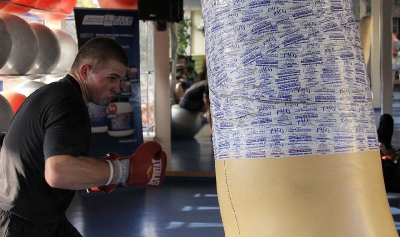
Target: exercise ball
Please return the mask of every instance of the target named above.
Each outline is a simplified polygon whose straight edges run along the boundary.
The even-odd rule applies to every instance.
[[[36,3],[35,8],[40,9],[47,10],[51,10],[51,11],[57,8],[59,4],[60,1],[58,0],[40,0]]]
[[[49,84],[53,82],[56,82],[64,78],[66,74],[67,73],[60,73],[56,74],[52,74],[46,75],[44,83]]]
[[[71,35],[64,31],[59,29],[52,29],[55,34],[59,42],[60,46],[60,59],[58,63],[52,72],[53,73],[64,73],[69,71],[71,67],[78,52],[78,48],[77,44],[75,40]]]
[[[136,0],[117,0],[113,1],[105,0],[98,0],[98,2],[101,8],[107,8],[126,9],[137,9],[138,7],[137,8],[138,1]]]
[[[29,7],[34,7],[38,1],[39,0],[9,0],[9,2],[19,4],[27,7],[23,7],[11,4],[7,4],[0,9],[0,11],[8,13],[19,14],[24,14],[30,11],[30,9]]]
[[[57,8],[58,8],[60,0],[40,0],[36,3],[35,8],[40,9],[51,11],[55,12]],[[39,17],[45,20],[48,20],[40,16],[42,16],[42,15],[46,16],[49,15],[53,15],[49,12],[45,12],[41,10],[32,9],[31,8],[30,13]],[[49,20],[51,19],[47,19]]]
[[[33,66],[28,72],[28,74],[48,74],[52,72],[57,65],[60,59],[60,45],[58,40],[55,34],[51,29],[46,26],[42,24],[36,23],[29,23],[36,36],[38,41],[38,52]]]
[[[0,70],[0,74],[24,74],[30,70],[34,63],[38,52],[38,42],[34,32],[26,21],[19,17],[11,14],[5,13],[0,13],[0,18],[5,24],[6,28],[9,33],[11,37],[12,45],[10,55],[6,63]]]
[[[0,133],[6,132],[14,115],[13,109],[7,100],[4,96],[0,95]]]
[[[19,108],[20,106],[26,98],[26,96],[20,93],[12,91],[2,91],[0,94],[1,95],[8,101],[11,106],[14,113],[15,114]]]
[[[60,0],[59,3],[53,10],[56,13],[45,12],[45,13],[32,10],[39,18],[46,20],[62,20],[64,19],[73,12],[73,9],[76,5],[77,4],[77,0]],[[62,14],[57,14],[57,12],[60,13]]]
[[[60,0],[59,7],[59,11],[65,13],[70,14],[74,11],[73,10],[77,3],[77,0]]]
[[[2,45],[0,46],[2,47],[0,51],[0,69],[4,66],[8,59],[10,55],[12,46],[11,36],[10,35],[6,28],[6,26],[3,20],[0,19],[0,41]],[[1,9],[1,4],[0,7]]]
[[[199,113],[194,113],[180,107],[180,106],[176,104],[171,106],[171,137],[176,139],[189,138],[193,138],[199,131],[201,127],[201,119]]]
[[[44,84],[46,83],[35,81],[29,81],[20,84],[15,87],[14,87],[13,91],[20,93],[26,96],[27,97],[32,93],[41,87],[47,84]]]

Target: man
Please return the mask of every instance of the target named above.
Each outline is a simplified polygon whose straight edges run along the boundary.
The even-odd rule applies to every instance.
[[[210,106],[209,93],[208,82],[207,80],[203,80],[198,82],[194,84],[188,89],[185,92],[181,98],[180,97],[179,106],[183,109],[185,109],[190,111],[194,113],[205,112],[207,115],[207,120],[210,124],[211,126]]]
[[[129,185],[138,185],[158,187],[161,183],[165,170],[166,157],[159,144],[154,142],[142,144],[132,157],[119,157],[114,152],[100,160],[86,157],[90,143],[91,130],[86,103],[104,104],[113,99],[120,90],[120,81],[127,73],[128,58],[122,47],[112,39],[100,37],[89,40],[79,51],[68,75],[60,81],[44,86],[33,93],[24,101],[14,118],[5,137],[0,156],[0,236],[25,236],[29,237],[60,236],[82,236],[66,218],[65,213],[74,195],[76,190],[89,189],[105,192],[111,192],[118,184]],[[145,173],[149,170],[154,171],[149,178]]]

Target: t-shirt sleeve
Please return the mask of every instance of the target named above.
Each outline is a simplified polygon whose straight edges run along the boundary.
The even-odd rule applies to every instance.
[[[75,156],[86,155],[90,144],[90,123],[88,119],[88,114],[86,106],[69,99],[64,99],[57,103],[50,108],[44,125],[45,127],[45,137],[43,146],[45,159],[55,155],[70,155]]]

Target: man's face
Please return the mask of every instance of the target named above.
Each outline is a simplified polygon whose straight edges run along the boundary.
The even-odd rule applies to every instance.
[[[120,93],[120,83],[121,79],[125,77],[127,70],[127,66],[116,61],[112,60],[107,63],[102,67],[95,72],[92,65],[88,71],[86,81],[87,93],[87,97],[89,101],[95,104],[101,105],[102,104],[106,104],[115,97],[117,93]]]

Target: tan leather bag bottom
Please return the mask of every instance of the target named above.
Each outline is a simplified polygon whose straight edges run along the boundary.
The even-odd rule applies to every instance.
[[[225,233],[227,237],[346,237],[398,237],[388,203],[383,181],[379,151],[329,155],[287,158],[220,160],[216,161],[216,171],[218,196]]]

